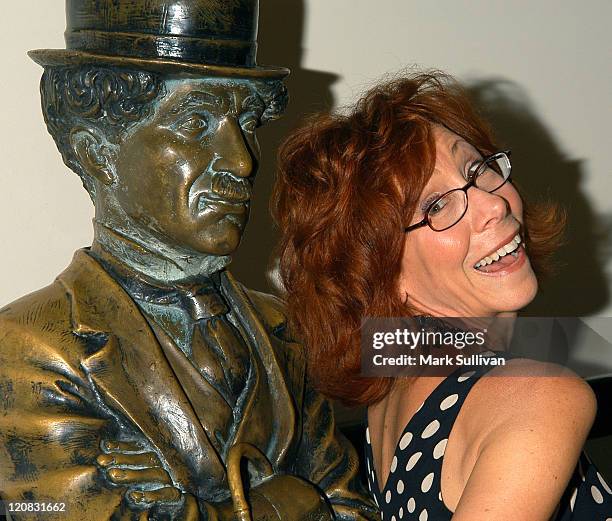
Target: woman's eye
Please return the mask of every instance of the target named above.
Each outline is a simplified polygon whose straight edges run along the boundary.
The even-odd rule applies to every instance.
[[[432,204],[432,203],[436,202],[436,199],[440,197],[441,193],[434,193],[427,197],[421,204],[421,212],[426,213]]]
[[[468,179],[476,174],[479,169],[481,169],[481,166],[483,163],[481,159],[479,159],[468,163],[467,162],[465,176],[464,174],[465,179]]]
[[[430,215],[434,215],[438,213],[446,206],[447,202],[444,198],[437,201],[430,207],[429,212]]]

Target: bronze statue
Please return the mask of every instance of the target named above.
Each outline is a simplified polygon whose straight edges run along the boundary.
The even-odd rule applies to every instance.
[[[254,129],[281,114],[288,98],[282,81],[289,70],[256,65],[257,0],[67,0],[67,49],[31,51],[30,56],[45,68],[40,89],[45,120],[66,164],[80,176],[95,205],[95,238],[92,247],[77,251],[71,264],[51,285],[0,309],[0,500],[29,504],[10,513],[15,520],[35,514],[45,519],[97,520],[110,519],[285,519],[375,519],[378,515],[358,484],[357,459],[351,445],[336,432],[330,404],[306,384],[303,350],[287,329],[282,303],[272,296],[246,289],[225,270],[245,228],[259,151]]]

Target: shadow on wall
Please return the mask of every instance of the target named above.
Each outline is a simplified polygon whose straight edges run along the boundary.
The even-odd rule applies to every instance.
[[[269,272],[271,256],[277,242],[278,235],[269,212],[269,204],[276,171],[276,156],[281,141],[310,113],[330,108],[335,104],[330,87],[339,77],[335,74],[301,68],[304,15],[304,0],[267,0],[260,3],[258,64],[284,66],[292,70],[286,82],[289,90],[290,101],[286,112],[282,118],[265,126],[258,130],[262,158],[256,180],[251,210],[251,217],[242,243],[234,258],[231,269],[238,279],[248,287],[261,291],[269,292],[273,289],[265,274]]]
[[[492,79],[474,83],[468,86],[469,92],[495,130],[499,141],[512,150],[513,177],[527,201],[550,198],[558,202],[567,210],[566,244],[561,248],[556,257],[559,267],[556,274],[542,283],[539,295],[525,311],[526,316],[583,316],[597,313],[607,306],[609,299],[609,284],[605,274],[605,267],[609,257],[612,219],[610,215],[597,215],[583,188],[584,174],[581,161],[567,158],[544,125],[537,117],[524,90],[513,82],[501,79]]]

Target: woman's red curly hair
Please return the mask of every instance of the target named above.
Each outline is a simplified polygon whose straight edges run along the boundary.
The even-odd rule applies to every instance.
[[[436,71],[415,74],[374,86],[349,113],[315,115],[286,139],[279,152],[279,172],[272,198],[272,211],[281,233],[279,248],[280,272],[285,289],[290,323],[306,348],[310,376],[320,391],[349,405],[368,405],[383,399],[395,382],[390,378],[365,378],[360,376],[360,327],[364,317],[395,317],[411,315],[411,311],[397,290],[404,244],[404,229],[414,212],[417,201],[434,168],[436,157],[432,126],[442,125],[465,139],[485,155],[498,151],[489,128],[476,112],[463,88],[448,75]],[[536,274],[543,268],[545,259],[555,249],[562,230],[562,220],[556,207],[551,205],[530,208],[525,206],[526,243]]]

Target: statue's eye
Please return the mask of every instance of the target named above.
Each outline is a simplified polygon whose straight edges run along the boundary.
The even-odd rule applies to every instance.
[[[258,126],[259,122],[259,120],[255,117],[251,117],[247,119],[245,119],[241,122],[241,126],[244,131],[249,133],[253,133]]]
[[[182,122],[178,127],[179,129],[192,134],[198,133],[203,131],[207,129],[208,125],[206,118],[198,114],[196,114],[191,116]]]

